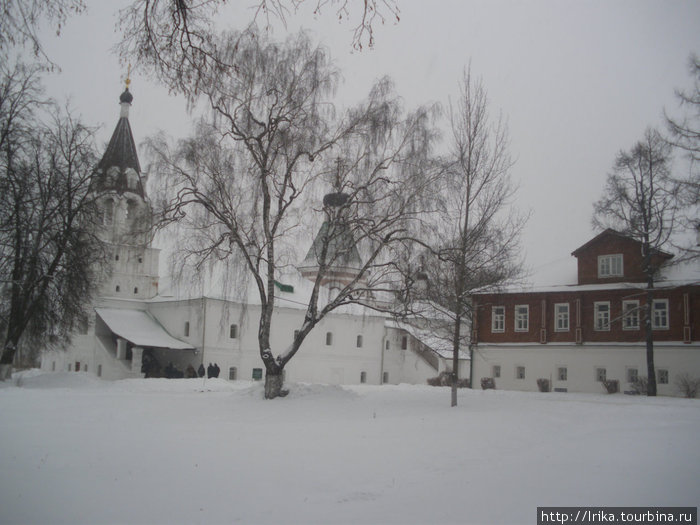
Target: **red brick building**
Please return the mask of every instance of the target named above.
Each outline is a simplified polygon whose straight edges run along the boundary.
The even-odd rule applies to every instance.
[[[631,389],[636,378],[646,376],[645,329],[647,294],[641,243],[612,230],[606,230],[573,252],[578,261],[578,284],[529,290],[475,295],[473,299],[476,314],[472,328],[472,341],[476,343],[474,380],[494,376],[497,387],[512,389],[537,390],[537,379],[548,379],[554,389],[601,392],[601,379],[618,379],[621,391]],[[700,285],[695,281],[670,281],[660,278],[655,284],[651,318],[654,337],[659,394],[675,395],[674,378],[685,372],[700,378]],[[662,266],[672,258],[671,254],[658,251],[653,255],[653,265]]]

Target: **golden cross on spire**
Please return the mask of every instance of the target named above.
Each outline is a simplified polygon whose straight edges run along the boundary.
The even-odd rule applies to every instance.
[[[125,79],[126,88],[128,91],[131,82],[130,75],[131,68],[131,64],[128,64],[128,70],[126,80]]]

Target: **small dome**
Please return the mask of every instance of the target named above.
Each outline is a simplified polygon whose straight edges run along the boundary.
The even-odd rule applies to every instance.
[[[340,207],[347,203],[350,198],[348,194],[340,192],[330,193],[325,195],[323,199],[323,203],[324,207]]]
[[[121,94],[119,99],[121,104],[122,103],[128,103],[130,104],[133,100],[133,96],[129,91],[127,87],[124,92]]]

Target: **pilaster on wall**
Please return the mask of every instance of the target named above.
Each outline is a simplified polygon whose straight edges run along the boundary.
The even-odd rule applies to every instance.
[[[133,373],[141,374],[143,348],[139,347],[132,347],[132,360],[131,369]]]
[[[692,336],[690,322],[690,300],[689,293],[683,293],[683,310],[684,314],[683,321],[684,324],[683,329],[683,342],[686,344],[690,344],[692,340]]]

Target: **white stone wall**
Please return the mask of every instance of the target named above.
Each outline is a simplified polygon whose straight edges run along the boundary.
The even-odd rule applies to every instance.
[[[635,368],[640,377],[647,375],[646,350],[643,345],[608,344],[562,345],[551,344],[543,345],[493,345],[479,344],[474,353],[474,373],[475,387],[479,387],[481,377],[493,377],[493,366],[500,366],[500,377],[495,378],[496,389],[531,391],[538,391],[537,378],[549,378],[553,390],[559,388],[572,392],[605,393],[603,385],[597,380],[597,369],[604,367],[607,379],[618,379],[621,393],[633,389],[628,380],[628,369]],[[677,375],[686,372],[693,377],[700,377],[700,345],[669,344],[657,343],[654,350],[655,370],[663,369],[668,371],[669,384],[657,384],[658,395],[680,395],[675,383]],[[567,368],[567,380],[559,380],[559,368]],[[521,379],[517,377],[517,367],[525,367],[525,377]]]

